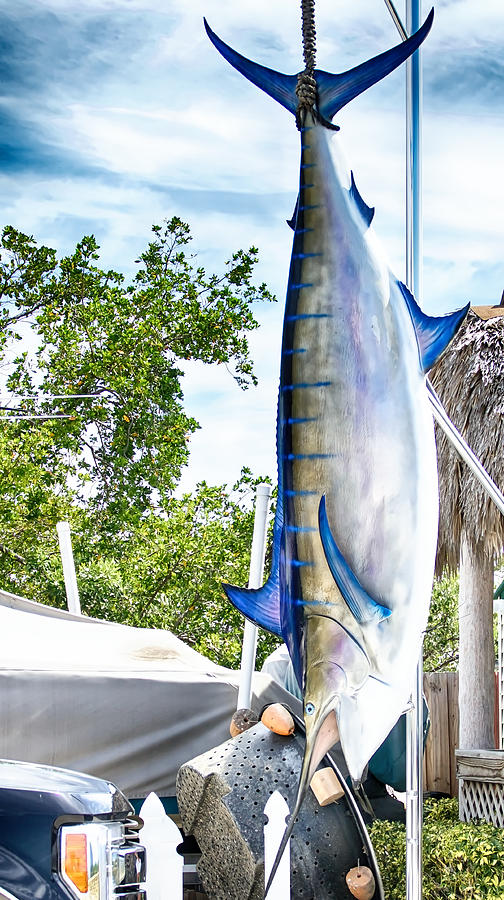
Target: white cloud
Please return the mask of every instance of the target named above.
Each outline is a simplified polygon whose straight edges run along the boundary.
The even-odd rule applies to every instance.
[[[203,265],[216,269],[234,248],[259,245],[261,261],[256,280],[266,280],[279,297],[278,310],[257,311],[263,324],[252,340],[262,387],[241,394],[224,371],[193,367],[184,385],[188,409],[204,426],[192,440],[192,459],[182,484],[189,485],[204,477],[211,481],[233,480],[244,463],[259,472],[274,471],[275,408],[282,311],[291,239],[283,220],[292,214],[298,176],[298,138],[292,117],[225,64],[209,42],[201,25],[204,14],[218,34],[243,54],[282,71],[293,72],[301,68],[300,11],[294,0],[241,0],[192,0],[187,5],[151,0],[40,0],[39,7],[67,16],[73,8],[89,16],[110,12],[118,28],[140,12],[146,31],[132,48],[127,77],[110,71],[86,93],[73,94],[62,80],[57,87],[58,106],[41,104],[21,111],[46,139],[76,160],[105,170],[99,178],[27,173],[0,179],[6,220],[67,252],[76,242],[81,227],[94,231],[103,247],[103,264],[126,270],[148,241],[150,225],[176,213],[191,223]],[[437,312],[466,302],[468,290],[497,300],[504,285],[496,283],[501,274],[504,195],[502,172],[503,103],[478,109],[465,81],[453,96],[453,77],[468,56],[477,61],[504,39],[501,0],[482,0],[475,13],[474,0],[461,0],[436,7],[435,24],[423,50],[427,73],[442,74],[437,94],[426,93],[424,129],[425,307]],[[404,276],[404,73],[399,71],[355,101],[337,117],[349,160],[364,200],[376,206],[375,227],[396,275]],[[321,68],[339,72],[396,43],[398,37],[384,4],[363,0],[336,9],[333,0],[317,0],[318,61]],[[219,192],[228,192],[229,210],[217,203]],[[210,192],[215,192],[216,208],[212,209]]]

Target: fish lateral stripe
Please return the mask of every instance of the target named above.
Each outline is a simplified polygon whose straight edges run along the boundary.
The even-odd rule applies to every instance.
[[[286,490],[285,495],[290,497],[307,496],[315,496],[319,493],[317,491],[303,490]]]
[[[286,525],[286,531],[294,533],[316,533],[316,528],[308,526],[304,526]]]
[[[283,456],[287,461],[306,460],[327,459],[331,459],[335,458],[336,454],[324,454],[320,453],[306,454],[298,454],[290,453]]]
[[[291,356],[297,354],[306,353],[308,349],[304,348],[298,348],[294,349],[284,350],[282,354],[284,356]]]
[[[372,622],[378,623],[387,618],[391,615],[391,610],[381,605],[368,595],[344,558],[332,534],[327,516],[325,495],[322,495],[319,506],[319,528],[321,541],[329,568],[347,605],[357,622],[361,625]]]
[[[318,421],[318,417],[299,417],[295,418],[290,416],[285,422],[290,425],[297,424],[301,424]],[[308,493],[314,493],[313,491]]]
[[[304,383],[300,383],[288,385],[284,385],[282,388],[283,391],[288,392],[293,391],[299,389],[308,389],[326,387],[331,386],[332,382],[328,381],[322,381],[324,382]]]
[[[326,313],[306,313],[302,314],[287,315],[285,320],[288,322],[298,321],[306,319],[323,319],[332,318],[332,314]]]

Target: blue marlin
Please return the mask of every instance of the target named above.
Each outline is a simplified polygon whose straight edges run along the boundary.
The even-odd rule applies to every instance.
[[[267,583],[258,591],[225,586],[229,599],[249,619],[284,639],[303,695],[306,732],[305,754],[290,829],[316,767],[339,736],[350,775],[358,784],[366,765],[406,707],[426,623],[433,576],[438,514],[437,471],[433,423],[425,386],[425,374],[447,346],[467,312],[467,307],[442,317],[425,316],[407,287],[389,271],[371,226],[374,211],[364,201],[344,160],[333,116],[352,99],[393,70],[418,48],[431,28],[432,10],[422,27],[405,42],[341,75],[315,69],[316,101],[311,108],[299,111],[296,93],[297,75],[286,75],[251,62],[228,46],[205,24],[210,40],[232,66],[298,117],[301,141],[299,193],[292,225],[294,233],[283,328],[277,426],[278,490],[272,569]]]

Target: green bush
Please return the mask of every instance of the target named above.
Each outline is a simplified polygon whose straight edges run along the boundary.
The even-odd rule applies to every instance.
[[[504,831],[484,822],[461,823],[458,819],[458,805],[455,799],[438,800],[427,800],[424,807],[423,848],[423,900],[501,900],[504,896]],[[405,868],[405,826],[397,822],[375,821],[369,829],[381,872],[386,900],[404,900],[406,893]]]

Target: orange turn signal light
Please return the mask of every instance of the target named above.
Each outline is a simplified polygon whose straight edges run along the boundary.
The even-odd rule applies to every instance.
[[[79,891],[84,894],[88,892],[88,857],[87,838],[86,834],[80,833],[67,833],[65,836],[65,873]]]

